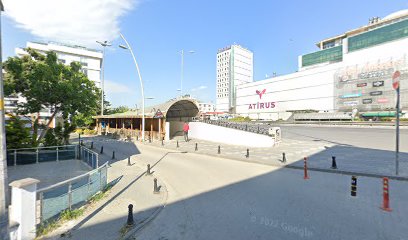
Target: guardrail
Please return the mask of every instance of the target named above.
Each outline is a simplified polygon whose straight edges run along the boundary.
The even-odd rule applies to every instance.
[[[269,127],[266,127],[262,125],[250,123],[241,123],[224,121],[216,120],[203,120],[202,122],[209,124],[225,127],[255,133],[265,135],[269,135]]]
[[[37,208],[38,214],[37,224],[40,224],[57,218],[61,212],[68,209],[70,210],[81,207],[88,202],[91,197],[106,187],[107,183],[107,175],[108,161],[105,164],[87,173],[41,189],[37,190],[37,199],[39,208]]]
[[[31,148],[11,149],[7,150],[7,165],[12,166],[30,164],[45,162],[65,160],[69,160],[76,159],[77,153],[77,145],[65,145],[63,146],[57,146],[43,147]]]

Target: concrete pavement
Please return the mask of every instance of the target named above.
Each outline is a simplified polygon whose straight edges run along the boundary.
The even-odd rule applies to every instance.
[[[304,180],[302,171],[237,161],[233,161],[223,158],[191,153],[177,153],[173,150],[145,145],[137,143],[143,157],[136,163],[141,165],[157,163],[154,169],[167,186],[169,197],[166,206],[153,222],[135,234],[135,239],[141,240],[188,239],[327,239],[372,239],[403,240],[408,230],[408,209],[404,205],[407,199],[406,181],[390,181],[392,213],[385,212],[380,209],[382,198],[382,180],[374,178],[359,177],[357,197],[350,197],[350,176],[315,172],[310,172],[310,180]],[[158,163],[155,159],[167,155]]]
[[[155,146],[174,150],[185,151],[243,161],[254,162],[276,166],[285,166],[302,168],[304,164],[303,161],[304,157],[308,157],[308,167],[321,170],[329,171],[332,163],[332,156],[336,156],[338,171],[360,174],[371,174],[381,176],[395,176],[395,152],[393,143],[386,139],[394,139],[390,130],[378,129],[355,129],[296,127],[284,127],[282,131],[283,138],[281,143],[272,148],[249,148],[249,157],[246,158],[247,148],[238,146],[222,144],[191,138],[189,142],[185,142],[181,137],[176,137],[169,141],[164,142],[164,146],[160,141],[154,141],[151,143],[147,143]],[[399,176],[404,177],[408,177],[408,132],[402,132],[401,137],[401,142],[399,168]],[[221,146],[221,153],[218,155],[218,146]],[[285,152],[286,162],[283,162],[283,154]],[[177,140],[179,143],[179,148],[177,148]]]
[[[130,144],[121,146],[123,148],[115,148],[116,152],[116,159],[111,159],[113,148],[109,145],[104,144],[104,154],[100,154],[100,160],[101,164],[107,161],[111,162],[111,166],[108,170],[108,182],[115,183],[105,198],[89,206],[86,210],[85,214],[78,219],[67,222],[57,230],[46,236],[42,239],[75,239],[79,240],[88,239],[108,240],[125,238],[127,236],[122,230],[126,223],[128,214],[128,205],[133,203],[134,222],[135,220],[134,228],[131,228],[127,235],[131,234],[135,230],[139,229],[154,218],[164,206],[167,198],[167,193],[166,186],[159,180],[160,194],[153,194],[153,180],[156,175],[145,176],[146,167],[134,164],[138,160],[139,156],[131,154],[136,150],[134,145],[130,148]],[[103,145],[95,140],[95,149]],[[132,165],[128,166],[127,158],[130,156]]]

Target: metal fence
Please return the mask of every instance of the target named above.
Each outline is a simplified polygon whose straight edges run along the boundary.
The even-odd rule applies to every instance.
[[[229,128],[236,129],[249,132],[266,135],[269,135],[269,130],[270,126],[268,125],[263,125],[251,123],[245,123],[233,122],[214,120],[203,120],[202,122],[210,124]]]
[[[30,164],[45,162],[65,160],[69,160],[76,159],[77,153],[77,145],[65,145],[63,146],[40,147],[36,148],[29,148],[13,149],[7,150],[7,165],[12,166]]]
[[[86,163],[91,167],[94,169],[98,168],[99,166],[99,158],[97,153],[89,149],[84,146],[79,146],[78,157],[78,159],[80,159]]]
[[[83,205],[88,202],[91,197],[106,187],[107,183],[107,175],[108,161],[105,164],[87,173],[70,179],[53,185],[48,187],[37,190],[37,198],[39,207],[38,209],[39,213],[37,215],[39,224],[58,218],[61,212],[68,209],[70,210],[81,207]]]

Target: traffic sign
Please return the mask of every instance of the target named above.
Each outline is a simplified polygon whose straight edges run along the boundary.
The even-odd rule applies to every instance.
[[[395,71],[392,77],[393,82],[392,85],[393,83],[393,87],[396,91],[399,87],[399,81],[401,73],[399,71]]]
[[[160,109],[158,109],[153,118],[164,118],[164,116],[162,112],[161,113]]]

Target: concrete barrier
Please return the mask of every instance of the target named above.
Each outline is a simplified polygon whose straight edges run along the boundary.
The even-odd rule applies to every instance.
[[[221,143],[236,145],[240,145],[248,147],[270,147],[274,146],[274,140],[269,136],[230,128],[208,124],[200,122],[190,122],[189,124],[190,126],[189,137],[195,139],[199,139]]]

